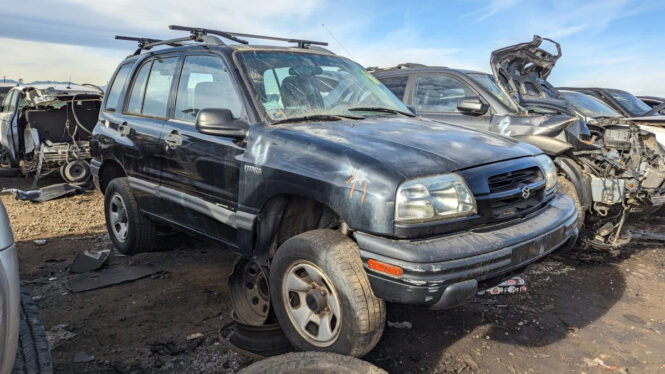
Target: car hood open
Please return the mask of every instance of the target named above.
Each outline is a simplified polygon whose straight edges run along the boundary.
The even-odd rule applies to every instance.
[[[566,101],[559,97],[555,89],[546,80],[550,74],[561,54],[560,44],[550,39],[534,35],[533,40],[529,42],[521,43],[499,49],[492,52],[490,61],[492,70],[502,89],[509,95],[517,99],[521,106],[532,110],[536,109],[563,114],[573,115],[572,109]],[[557,52],[556,56],[540,47],[544,40],[555,44]]]

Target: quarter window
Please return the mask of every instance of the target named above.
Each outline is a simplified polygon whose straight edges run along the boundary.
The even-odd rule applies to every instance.
[[[416,88],[414,102],[417,111],[430,112],[458,113],[457,105],[460,99],[464,97],[478,97],[473,91],[457,80],[447,76],[441,75],[426,76],[419,77],[416,82]]]
[[[113,81],[108,92],[105,106],[105,110],[110,111],[115,111],[117,107],[120,94],[131,69],[132,64],[125,64],[120,68]]]
[[[187,56],[185,59],[178,87],[174,118],[193,122],[201,109],[214,108],[221,108],[230,110],[235,118],[246,118],[241,101],[235,90],[231,77],[222,60],[216,56]]]
[[[146,83],[152,66],[152,60],[142,65],[142,66],[137,74],[132,88],[127,110],[128,113],[138,114],[142,114],[143,104],[143,100],[145,92]]]

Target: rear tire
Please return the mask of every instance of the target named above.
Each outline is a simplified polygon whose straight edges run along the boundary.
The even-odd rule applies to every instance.
[[[325,229],[320,229],[303,233],[293,237],[280,246],[273,259],[270,270],[270,295],[276,316],[286,336],[296,349],[304,351],[326,351],[359,357],[371,351],[378,342],[383,332],[386,318],[385,302],[374,295],[365,272],[357,244],[349,238],[336,231]]]
[[[126,255],[131,255],[152,250],[155,244],[156,234],[155,224],[141,212],[135,198],[132,190],[126,177],[114,179],[109,183],[105,191],[105,213],[106,223],[110,238],[119,252]]]
[[[19,341],[16,358],[13,366],[12,374],[22,374],[26,373],[43,374],[48,374],[53,372],[51,357],[45,330],[40,318],[39,311],[33,300],[30,291],[21,286],[21,307],[20,320]]]
[[[385,371],[367,362],[351,357],[332,353],[316,352],[298,352],[296,353],[290,353],[265,359],[255,363],[240,371],[239,374],[287,373],[292,374],[381,374],[385,374]]]

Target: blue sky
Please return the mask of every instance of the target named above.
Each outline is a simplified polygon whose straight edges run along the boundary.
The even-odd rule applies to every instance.
[[[348,54],[364,66],[390,66],[402,62],[413,62],[489,71],[489,55],[492,50],[511,44],[530,40],[535,33],[562,43],[563,55],[549,80],[556,85],[593,85],[623,88],[638,94],[665,95],[665,1],[593,0],[583,2],[563,0],[555,1],[515,0],[424,1],[407,3],[402,1],[290,0],[214,0],[164,1],[98,0],[22,1],[0,0],[4,17],[0,25],[0,42],[3,47],[0,77],[22,78],[27,81],[52,79],[105,84],[115,67],[135,47],[131,43],[112,40],[115,34],[138,35],[156,37],[176,37],[177,33],[167,29],[168,24],[194,25],[225,30],[318,39],[330,42],[330,49],[344,55]],[[344,46],[346,51],[330,36],[323,23]]]

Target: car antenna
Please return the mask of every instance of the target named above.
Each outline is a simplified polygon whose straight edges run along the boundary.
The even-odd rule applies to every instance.
[[[297,43],[299,48],[306,48],[312,45],[328,46],[328,42],[321,42],[301,39],[277,37],[260,35],[223,31],[211,29],[184,26],[170,25],[168,29],[195,32],[200,32],[204,34],[211,34],[220,36],[227,39],[235,41],[242,44],[250,44],[245,40],[237,38],[240,37],[244,37],[248,38],[281,41],[292,43]]]
[[[352,60],[356,60],[355,59],[351,54],[345,47],[333,34],[326,26],[325,24],[322,24],[322,26],[330,35],[340,46],[347,54]]]

